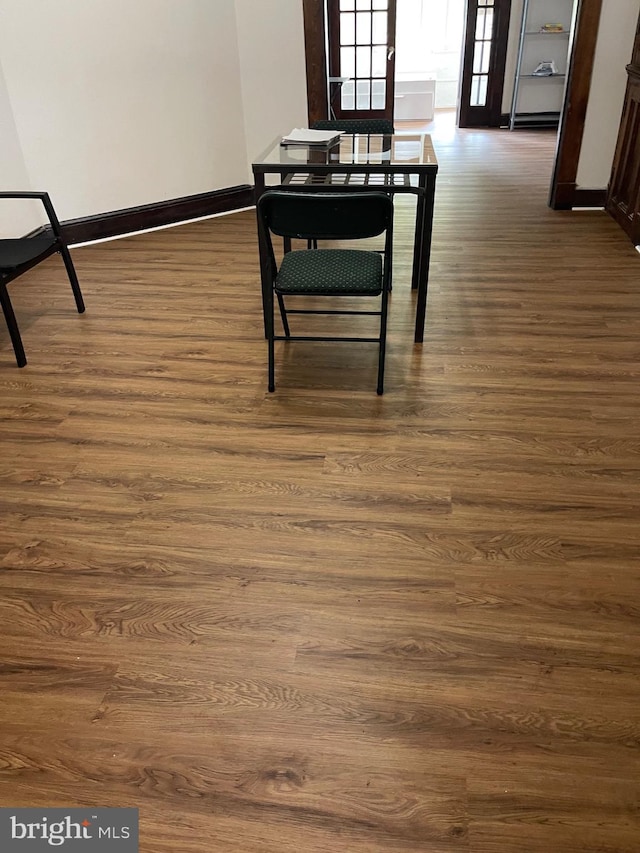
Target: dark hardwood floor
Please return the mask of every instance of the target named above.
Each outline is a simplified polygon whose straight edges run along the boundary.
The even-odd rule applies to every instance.
[[[413,345],[414,298],[409,289],[412,202],[400,198],[385,395],[375,396],[376,345],[292,344],[278,348],[277,393],[268,395],[253,211],[73,250],[88,312],[78,317],[61,263],[53,258],[10,287],[30,364],[18,370],[4,326],[0,329],[1,442],[0,595],[0,805],[139,807],[141,852],[171,853],[636,853],[640,848],[640,363],[640,259],[620,229],[602,212],[553,213],[546,205],[555,139],[548,132],[456,131],[445,124],[434,135],[440,163],[425,344]]]

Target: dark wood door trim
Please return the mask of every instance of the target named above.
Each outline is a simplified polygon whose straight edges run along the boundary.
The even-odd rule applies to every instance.
[[[621,227],[636,246],[640,244],[640,15],[637,23],[631,62],[626,66],[627,76],[627,85],[615,152],[607,194],[605,209]]]
[[[640,76],[637,72],[629,73],[624,106],[619,130],[615,154],[605,207],[607,211],[623,229],[635,245],[640,244]]]
[[[580,0],[578,5],[572,45],[569,58],[567,88],[564,107],[560,122],[556,158],[550,189],[549,206],[555,209],[570,209],[575,206],[580,206],[576,180],[583,135],[602,5],[602,0]]]
[[[327,65],[325,48],[326,36],[326,25],[324,0],[303,0],[303,10],[307,88],[308,119],[310,127],[315,121],[328,118],[328,99]]]

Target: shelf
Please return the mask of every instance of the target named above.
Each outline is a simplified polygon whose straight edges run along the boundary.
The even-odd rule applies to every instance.
[[[560,112],[542,112],[540,113],[521,113],[514,116],[512,122],[512,127],[536,127],[540,128],[549,127],[557,127],[560,120]]]
[[[568,72],[568,53],[571,42],[572,12],[574,0],[522,0],[522,11],[519,32],[518,54],[514,73],[509,126],[511,130],[524,127],[550,128],[558,126],[561,113]],[[556,69],[555,73],[550,74],[524,73],[528,70]],[[561,30],[544,30],[544,24],[562,26]]]

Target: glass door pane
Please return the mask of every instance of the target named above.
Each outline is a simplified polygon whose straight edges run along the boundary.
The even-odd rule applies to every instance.
[[[330,78],[341,81],[332,100],[332,106],[337,117],[393,118],[393,93],[395,26],[395,0],[328,0],[329,32]]]

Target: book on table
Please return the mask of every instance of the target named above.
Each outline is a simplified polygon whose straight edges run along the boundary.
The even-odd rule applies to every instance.
[[[343,131],[327,130],[317,130],[305,128],[294,128],[290,133],[282,137],[281,145],[304,145],[324,147],[330,147],[339,141]]]

